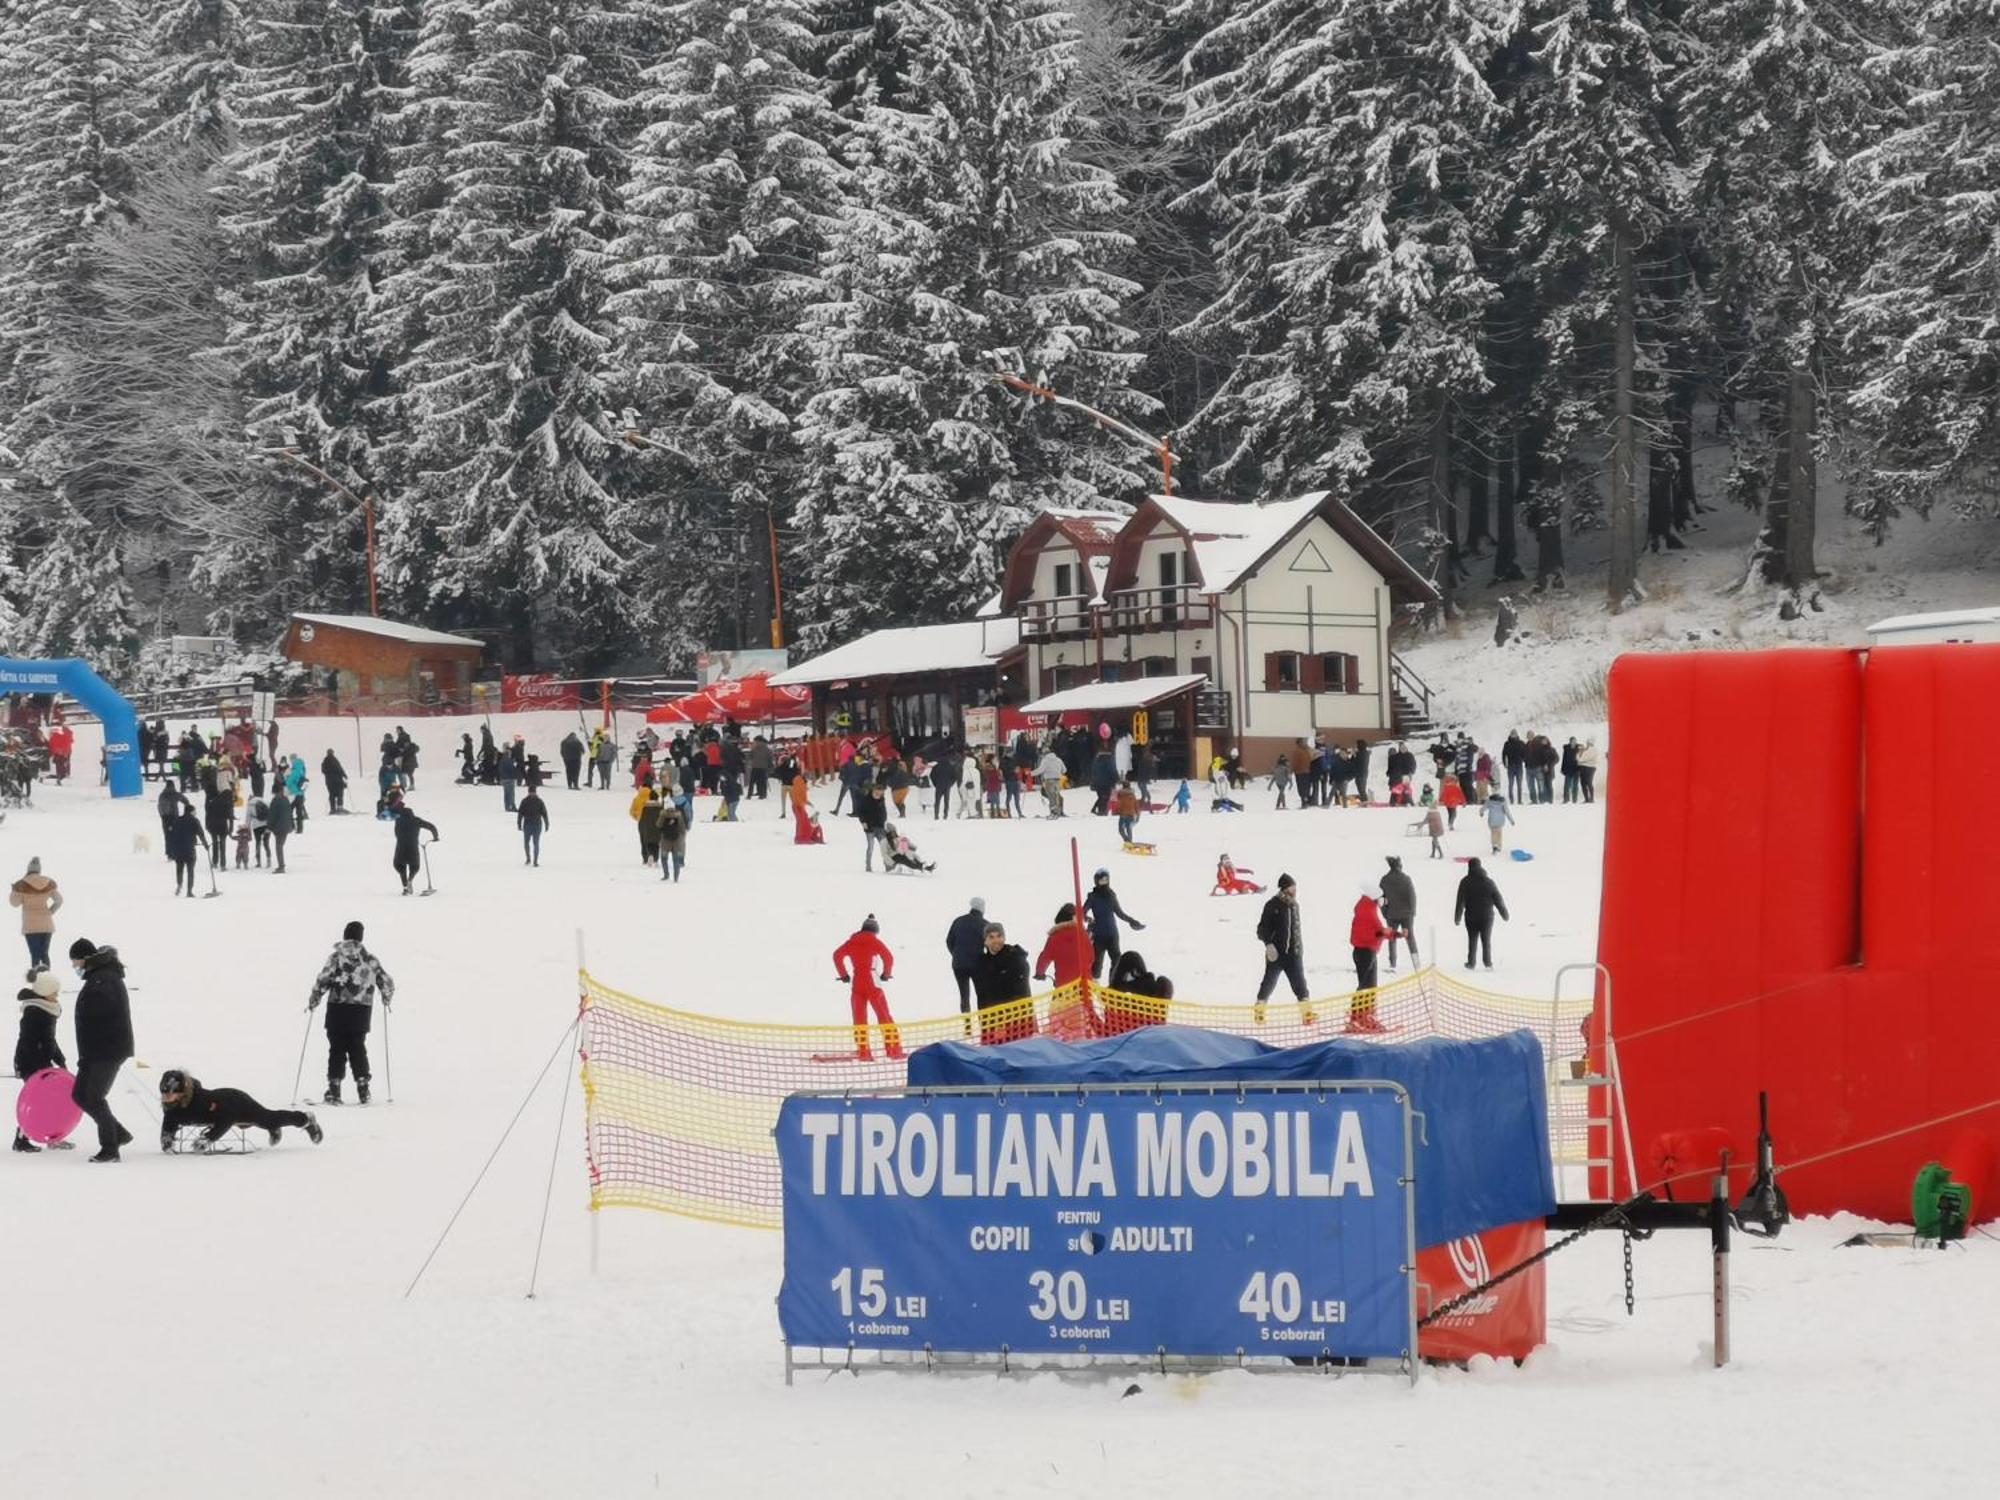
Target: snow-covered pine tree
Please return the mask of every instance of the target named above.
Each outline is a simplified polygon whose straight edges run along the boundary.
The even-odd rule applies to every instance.
[[[1529,0],[1520,14],[1530,61],[1515,103],[1522,117],[1519,138],[1502,159],[1508,205],[1497,218],[1515,231],[1505,253],[1536,290],[1538,335],[1548,352],[1539,404],[1554,415],[1543,449],[1546,461],[1570,481],[1556,487],[1591,494],[1599,462],[1608,464],[1609,602],[1614,612],[1642,596],[1637,577],[1640,477],[1649,473],[1647,432],[1662,432],[1665,394],[1654,376],[1662,367],[1682,205],[1678,200],[1671,99],[1686,49],[1674,19],[1657,0]],[[1536,528],[1558,551],[1540,560],[1538,577],[1559,576],[1562,515],[1558,508],[1551,524]]]
[[[20,576],[17,651],[35,657],[82,657],[110,681],[120,682],[135,659],[140,646],[134,605],[116,531],[94,523],[77,507],[57,500],[52,520],[45,521],[47,539]]]
[[[1849,309],[1844,346],[1855,365],[1849,405],[1858,441],[1848,472],[1850,508],[1880,543],[1898,514],[1926,514],[1945,496],[1961,510],[1991,513],[2000,476],[2000,404],[1995,401],[1996,372],[2000,372],[2000,65],[2000,4],[1993,0],[1930,0],[1905,47],[1884,57],[1891,77],[1911,102],[1909,120],[1859,157],[1862,213],[1882,227],[1882,237]]]
[[[19,463],[11,478],[30,547],[42,547],[52,530],[48,519],[64,506],[114,535],[134,519],[125,508],[127,472],[98,447],[110,417],[103,394],[77,382],[75,358],[94,335],[100,307],[98,241],[108,223],[129,216],[134,176],[130,150],[139,128],[132,83],[136,57],[135,18],[126,0],[10,0],[0,55],[0,191],[0,442]]]
[[[433,322],[415,365],[408,421],[438,424],[418,500],[440,531],[445,550],[425,575],[429,602],[458,624],[487,624],[507,633],[509,659],[523,665],[544,657],[588,668],[631,648],[642,625],[636,583],[645,562],[625,477],[636,456],[621,440],[623,401],[605,282],[609,247],[619,236],[631,30],[647,19],[638,9],[578,0],[482,0],[473,15],[474,54],[457,90],[462,104],[446,158],[448,195],[439,210],[453,235],[445,255],[463,294]]]
[[[812,323],[823,344],[820,385],[800,428],[814,468],[796,519],[808,577],[791,595],[808,647],[847,638],[883,622],[960,618],[991,595],[1006,551],[1033,512],[1047,506],[1099,506],[1140,492],[1146,461],[1047,405],[1027,404],[997,384],[995,374],[1014,371],[1113,414],[1150,420],[1154,410],[1129,385],[1138,359],[1118,311],[1133,288],[1106,268],[1127,248],[1111,224],[1121,203],[1114,181],[1071,149],[1078,122],[1074,21],[1058,0],[895,0],[897,32],[908,45],[905,109],[871,107],[849,140],[857,163],[855,198],[827,261],[829,296]]]
[[[1889,75],[1874,65],[1895,39],[1901,6],[1861,0],[1718,0],[1688,13],[1698,50],[1680,102],[1696,169],[1693,214],[1701,252],[1715,266],[1709,289],[1724,344],[1739,349],[1743,370],[1729,396],[1755,401],[1767,418],[1744,434],[1733,489],[1762,508],[1764,523],[1750,557],[1750,575],[1780,588],[1782,615],[1817,606],[1816,535],[1819,461],[1827,442],[1826,421],[1840,410],[1825,398],[1838,383],[1833,357],[1847,302],[1872,258],[1879,231],[1857,196],[1856,155],[1896,127],[1897,103]]]
[[[873,107],[902,107],[908,62],[897,26],[905,19],[896,0],[809,0],[806,18],[814,35],[810,53],[811,68],[832,108],[849,120],[860,120]]]
[[[252,22],[247,65],[237,92],[243,144],[230,163],[239,188],[227,226],[246,269],[244,283],[231,299],[230,353],[239,370],[257,482],[251,498],[256,544],[221,536],[197,563],[195,582],[227,604],[216,623],[274,624],[289,609],[314,606],[359,610],[368,600],[362,519],[354,503],[306,469],[257,451],[287,448],[357,492],[374,486],[380,465],[373,409],[389,393],[400,351],[388,346],[378,311],[377,282],[384,269],[389,118],[405,55],[413,41],[414,0],[382,6],[368,0],[274,0]]]
[[[242,0],[153,0],[147,52],[155,63],[144,82],[149,143],[168,142],[219,153],[233,145],[236,125],[234,95],[246,36]]]
[[[1488,140],[1497,109],[1485,69],[1503,40],[1510,7],[1497,0],[1382,0],[1329,7],[1320,0],[1256,0],[1231,13],[1193,52],[1197,69],[1211,50],[1227,62],[1193,89],[1184,133],[1216,158],[1204,201],[1229,225],[1219,245],[1223,288],[1197,325],[1240,351],[1233,370],[1197,418],[1197,429],[1227,436],[1218,478],[1271,493],[1331,488],[1430,556],[1449,611],[1455,571],[1453,434],[1465,407],[1488,385],[1479,333],[1494,288],[1479,264],[1472,208],[1486,190]]]
[[[663,11],[673,35],[668,54],[643,75],[636,105],[645,124],[632,153],[627,202],[630,231],[615,248],[613,311],[647,448],[646,485],[658,498],[650,525],[664,541],[648,579],[668,658],[688,661],[702,645],[763,646],[772,612],[766,528],[788,521],[805,476],[794,424],[812,388],[816,348],[802,325],[807,310],[827,298],[819,266],[846,208],[849,176],[834,150],[841,123],[802,63],[812,38],[800,0],[773,0],[748,8],[733,0],[677,0]]]

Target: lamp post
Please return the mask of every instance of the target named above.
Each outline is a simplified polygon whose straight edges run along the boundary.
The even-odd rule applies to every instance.
[[[318,478],[361,508],[364,517],[370,617],[379,617],[377,594],[376,557],[372,504],[372,499],[356,494],[323,470],[306,460],[294,448],[282,447],[266,451],[285,458]]]
[[[770,621],[770,642],[773,649],[783,649],[784,639],[780,559],[774,512],[767,505],[766,515],[773,614]],[[659,450],[659,445],[642,433],[635,430],[628,430],[622,434],[629,446],[649,450]]]

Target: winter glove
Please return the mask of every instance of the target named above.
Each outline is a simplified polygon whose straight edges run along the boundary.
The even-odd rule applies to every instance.
[[[1266,943],[1264,947],[1265,958],[1267,963],[1276,962],[1278,958],[1278,951],[1274,944]]]
[[[320,1002],[317,993],[309,998],[308,1007],[309,1011],[315,1010]]]
[[[1142,931],[1146,929],[1146,924],[1142,922],[1134,920],[1131,925],[1134,931]]]

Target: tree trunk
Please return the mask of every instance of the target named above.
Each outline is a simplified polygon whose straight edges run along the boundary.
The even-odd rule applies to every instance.
[[[1638,437],[1635,418],[1636,290],[1631,248],[1623,232],[1613,233],[1615,297],[1614,356],[1614,412],[1610,483],[1610,551],[1607,581],[1607,603],[1614,614],[1643,597],[1637,581],[1637,536],[1636,485]]]
[[[1430,476],[1431,522],[1442,549],[1441,567],[1437,570],[1441,613],[1448,620],[1458,614],[1456,595],[1460,565],[1451,466],[1451,421],[1448,401],[1439,397],[1432,419]]]
[[[1501,458],[1495,479],[1496,513],[1493,583],[1498,584],[1520,580],[1524,577],[1518,561],[1516,511],[1519,489],[1519,462],[1509,443],[1509,451]]]
[[[1537,493],[1543,462],[1542,446],[1546,435],[1539,425],[1530,423],[1518,436],[1516,457],[1517,503],[1530,521],[1536,542],[1536,569],[1535,588],[1539,591],[1563,589],[1566,580],[1562,529],[1563,517],[1560,496],[1546,500]]]
[[[1789,371],[1787,401],[1790,413],[1788,450],[1783,456],[1788,467],[1790,501],[1782,580],[1794,593],[1810,592],[1816,583],[1816,462],[1814,447],[1817,425],[1817,393],[1811,365],[1803,362]]]
[[[1766,583],[1781,583],[1788,546],[1791,469],[1791,393],[1788,385],[1784,398],[1779,404],[1779,420],[1773,448],[1770,480],[1763,509],[1763,520],[1752,551],[1753,566]]]
[[[1482,543],[1491,541],[1492,533],[1489,518],[1489,468],[1486,447],[1486,433],[1476,434],[1465,450],[1465,467],[1467,474],[1467,510],[1464,547],[1467,557],[1482,555]]]
[[[1694,405],[1696,390],[1694,381],[1682,375],[1671,382],[1669,396],[1669,426],[1673,471],[1673,523],[1677,532],[1692,527],[1694,515],[1703,509],[1696,495],[1694,461]]]

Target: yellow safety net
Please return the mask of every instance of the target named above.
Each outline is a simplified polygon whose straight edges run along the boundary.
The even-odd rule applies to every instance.
[[[1155,1024],[1198,1026],[1288,1047],[1343,1034],[1389,1042],[1436,1036],[1473,1039],[1529,1028],[1540,1036],[1553,1076],[1586,1053],[1581,1025],[1592,1009],[1588,996],[1556,1002],[1499,995],[1468,986],[1435,969],[1425,969],[1370,992],[1312,1001],[1225,1006],[1069,986],[977,1014],[881,1024],[800,1026],[738,1021],[672,1009],[613,989],[580,972],[584,1021],[582,1051],[592,1209],[629,1205],[752,1227],[779,1227],[782,1190],[773,1132],[781,1102],[793,1092],[832,1089],[878,1090],[904,1085],[906,1052],[945,1039],[996,1044],[1032,1036],[1084,1041]]]

